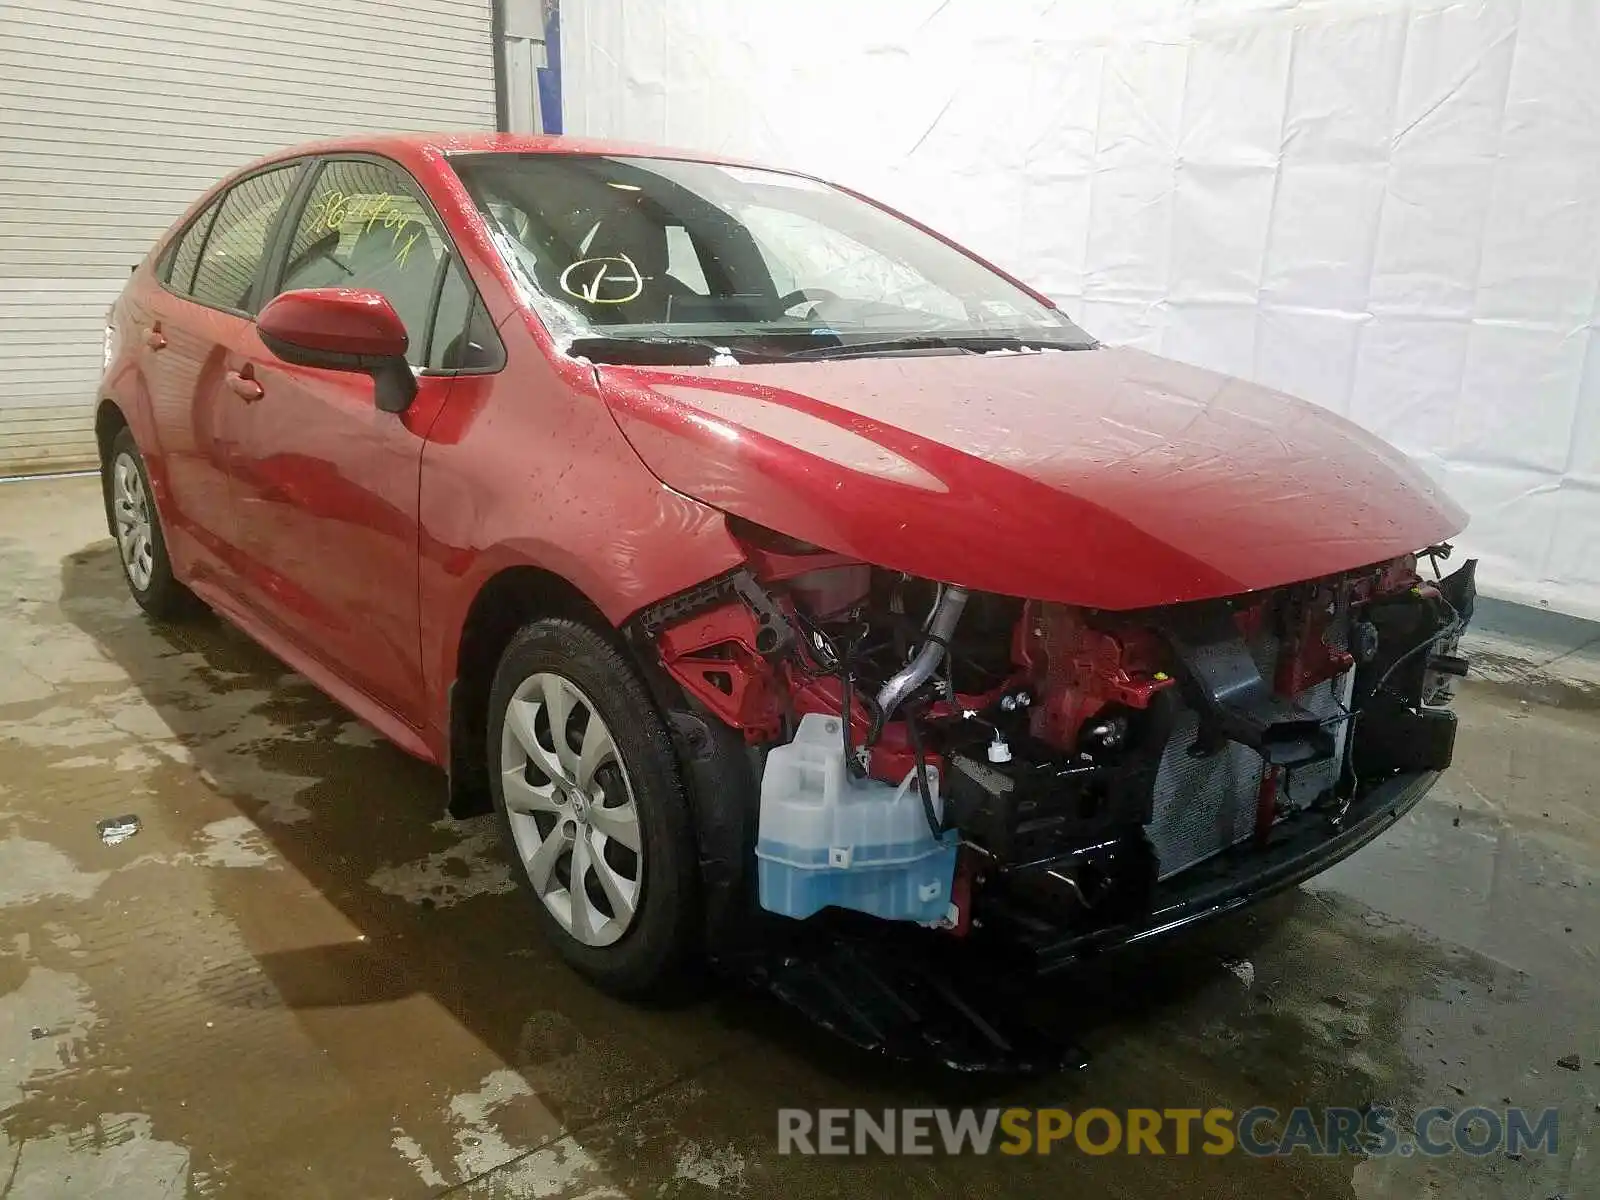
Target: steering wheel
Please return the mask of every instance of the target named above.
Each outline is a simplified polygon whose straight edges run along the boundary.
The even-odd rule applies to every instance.
[[[828,289],[816,288],[807,289],[801,287],[779,298],[778,304],[780,312],[785,312],[802,302],[807,301],[842,300],[838,294]]]

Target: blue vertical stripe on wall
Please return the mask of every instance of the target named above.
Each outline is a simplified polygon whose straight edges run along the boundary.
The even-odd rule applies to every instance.
[[[540,111],[543,122],[542,133],[559,134],[563,132],[561,72],[560,13],[559,0],[543,0],[543,21],[545,37],[545,57],[547,65],[538,69],[537,78]]]

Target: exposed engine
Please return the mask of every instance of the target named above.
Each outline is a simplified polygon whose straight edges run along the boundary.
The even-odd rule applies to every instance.
[[[926,849],[959,846],[959,854],[929,860],[949,875],[930,922],[965,934],[976,916],[1043,951],[1086,933],[1139,920],[1161,904],[1161,889],[1218,857],[1266,847],[1293,816],[1312,814],[1332,837],[1355,802],[1398,773],[1439,771],[1449,764],[1456,725],[1446,702],[1451,681],[1466,671],[1454,643],[1472,612],[1474,562],[1438,582],[1423,582],[1414,556],[1260,593],[1136,612],[1105,612],[965,590],[872,567],[734,520],[731,524],[747,551],[747,568],[657,606],[639,619],[667,671],[689,696],[761,751],[791,744],[808,715],[824,717],[837,750],[805,760],[843,772],[834,784],[815,783],[817,797],[917,797]],[[854,864],[849,847],[823,845],[815,869],[843,872]],[[878,870],[916,857],[896,842]],[[831,903],[899,914],[846,898]]]

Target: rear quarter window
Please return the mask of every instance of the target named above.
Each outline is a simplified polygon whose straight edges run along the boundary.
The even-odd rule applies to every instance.
[[[174,247],[169,251],[167,265],[162,275],[172,290],[187,295],[192,290],[195,271],[206,236],[215,217],[220,201],[213,201],[187,228],[176,241]]]

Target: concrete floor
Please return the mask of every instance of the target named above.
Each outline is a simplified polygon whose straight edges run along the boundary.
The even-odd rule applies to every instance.
[[[1072,1076],[998,1088],[917,1079],[841,1053],[746,997],[720,995],[679,1011],[648,1011],[604,999],[570,975],[535,937],[485,821],[443,821],[441,778],[387,745],[217,619],[158,630],[128,600],[90,479],[0,486],[0,1194],[5,1197],[470,1196],[1335,1196],[1600,1196],[1600,801],[1594,780],[1600,707],[1584,686],[1544,688],[1527,704],[1514,681],[1467,688],[1457,768],[1416,812],[1378,842],[1312,885],[1162,949],[1113,957],[1042,988],[1044,1000],[1091,1052],[1089,1068]],[[1557,1157],[1335,1160],[1055,1155],[1048,1158],[815,1159],[776,1154],[777,1107],[877,1107],[939,1103],[1201,1107],[1360,1103],[1561,1106],[1561,1150]],[[143,831],[118,845],[102,845],[95,822],[132,811]]]

